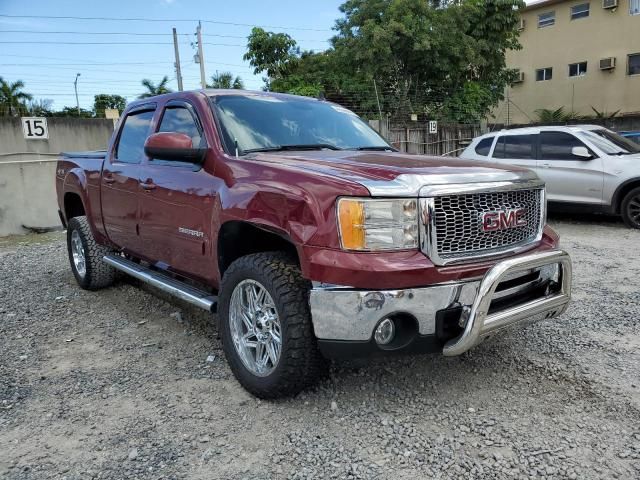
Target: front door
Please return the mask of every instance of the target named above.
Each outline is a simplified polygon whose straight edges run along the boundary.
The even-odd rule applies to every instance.
[[[146,257],[155,261],[159,266],[204,279],[210,278],[214,271],[212,249],[212,224],[214,200],[219,186],[219,180],[198,165],[179,161],[149,159],[144,165],[142,171],[141,216],[140,231]],[[206,142],[196,110],[189,104],[183,101],[172,101],[165,107],[157,131],[183,133],[191,137],[193,147],[206,146]]]
[[[573,147],[587,147],[581,140],[569,133],[565,132],[546,131],[540,133],[540,146],[538,176],[546,182],[547,197],[549,201],[555,202],[602,205],[603,199],[603,185],[604,179],[602,159],[592,153],[592,159],[574,156],[572,152]]]
[[[101,202],[104,224],[107,235],[111,241],[119,247],[131,253],[140,253],[139,230],[139,178],[141,165],[144,155],[144,143],[149,134],[154,112],[153,108],[131,111],[123,120],[118,138],[110,154],[105,160],[101,181]]]

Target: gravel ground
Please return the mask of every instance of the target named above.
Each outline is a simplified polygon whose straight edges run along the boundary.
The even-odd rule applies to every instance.
[[[574,260],[574,302],[562,319],[545,321],[489,341],[460,357],[420,356],[333,367],[330,374],[319,386],[292,399],[270,402],[256,400],[241,389],[232,376],[207,315],[168,298],[158,298],[152,290],[128,280],[95,294],[78,289],[67,264],[63,233],[0,240],[0,477],[15,479],[163,478],[228,479],[377,478],[394,480],[424,478],[558,478],[581,479],[640,478],[640,282],[640,232],[627,229],[619,222],[598,217],[579,219],[551,218]]]

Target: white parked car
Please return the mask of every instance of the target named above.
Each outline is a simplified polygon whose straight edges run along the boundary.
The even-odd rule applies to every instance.
[[[546,184],[548,201],[550,209],[573,211],[577,210],[621,215],[628,226],[640,229],[640,146],[608,129],[594,125],[570,126],[529,127],[494,132],[475,138],[459,157],[465,159],[480,160],[524,166],[535,171]]]

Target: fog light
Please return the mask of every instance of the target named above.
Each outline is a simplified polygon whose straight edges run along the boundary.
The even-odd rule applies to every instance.
[[[395,334],[395,325],[392,319],[386,318],[380,322],[375,331],[374,336],[376,343],[382,345],[386,345],[390,343],[393,339]]]

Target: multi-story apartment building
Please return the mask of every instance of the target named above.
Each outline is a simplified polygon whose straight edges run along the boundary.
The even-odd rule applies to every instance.
[[[537,120],[536,109],[556,109],[563,106],[566,112],[575,112],[582,115],[593,115],[592,107],[601,112],[640,115],[640,0],[542,0],[528,5],[521,13],[520,36],[521,50],[507,52],[507,66],[520,70],[519,81],[506,90],[507,99],[492,112],[496,122],[509,124],[530,122]]]

